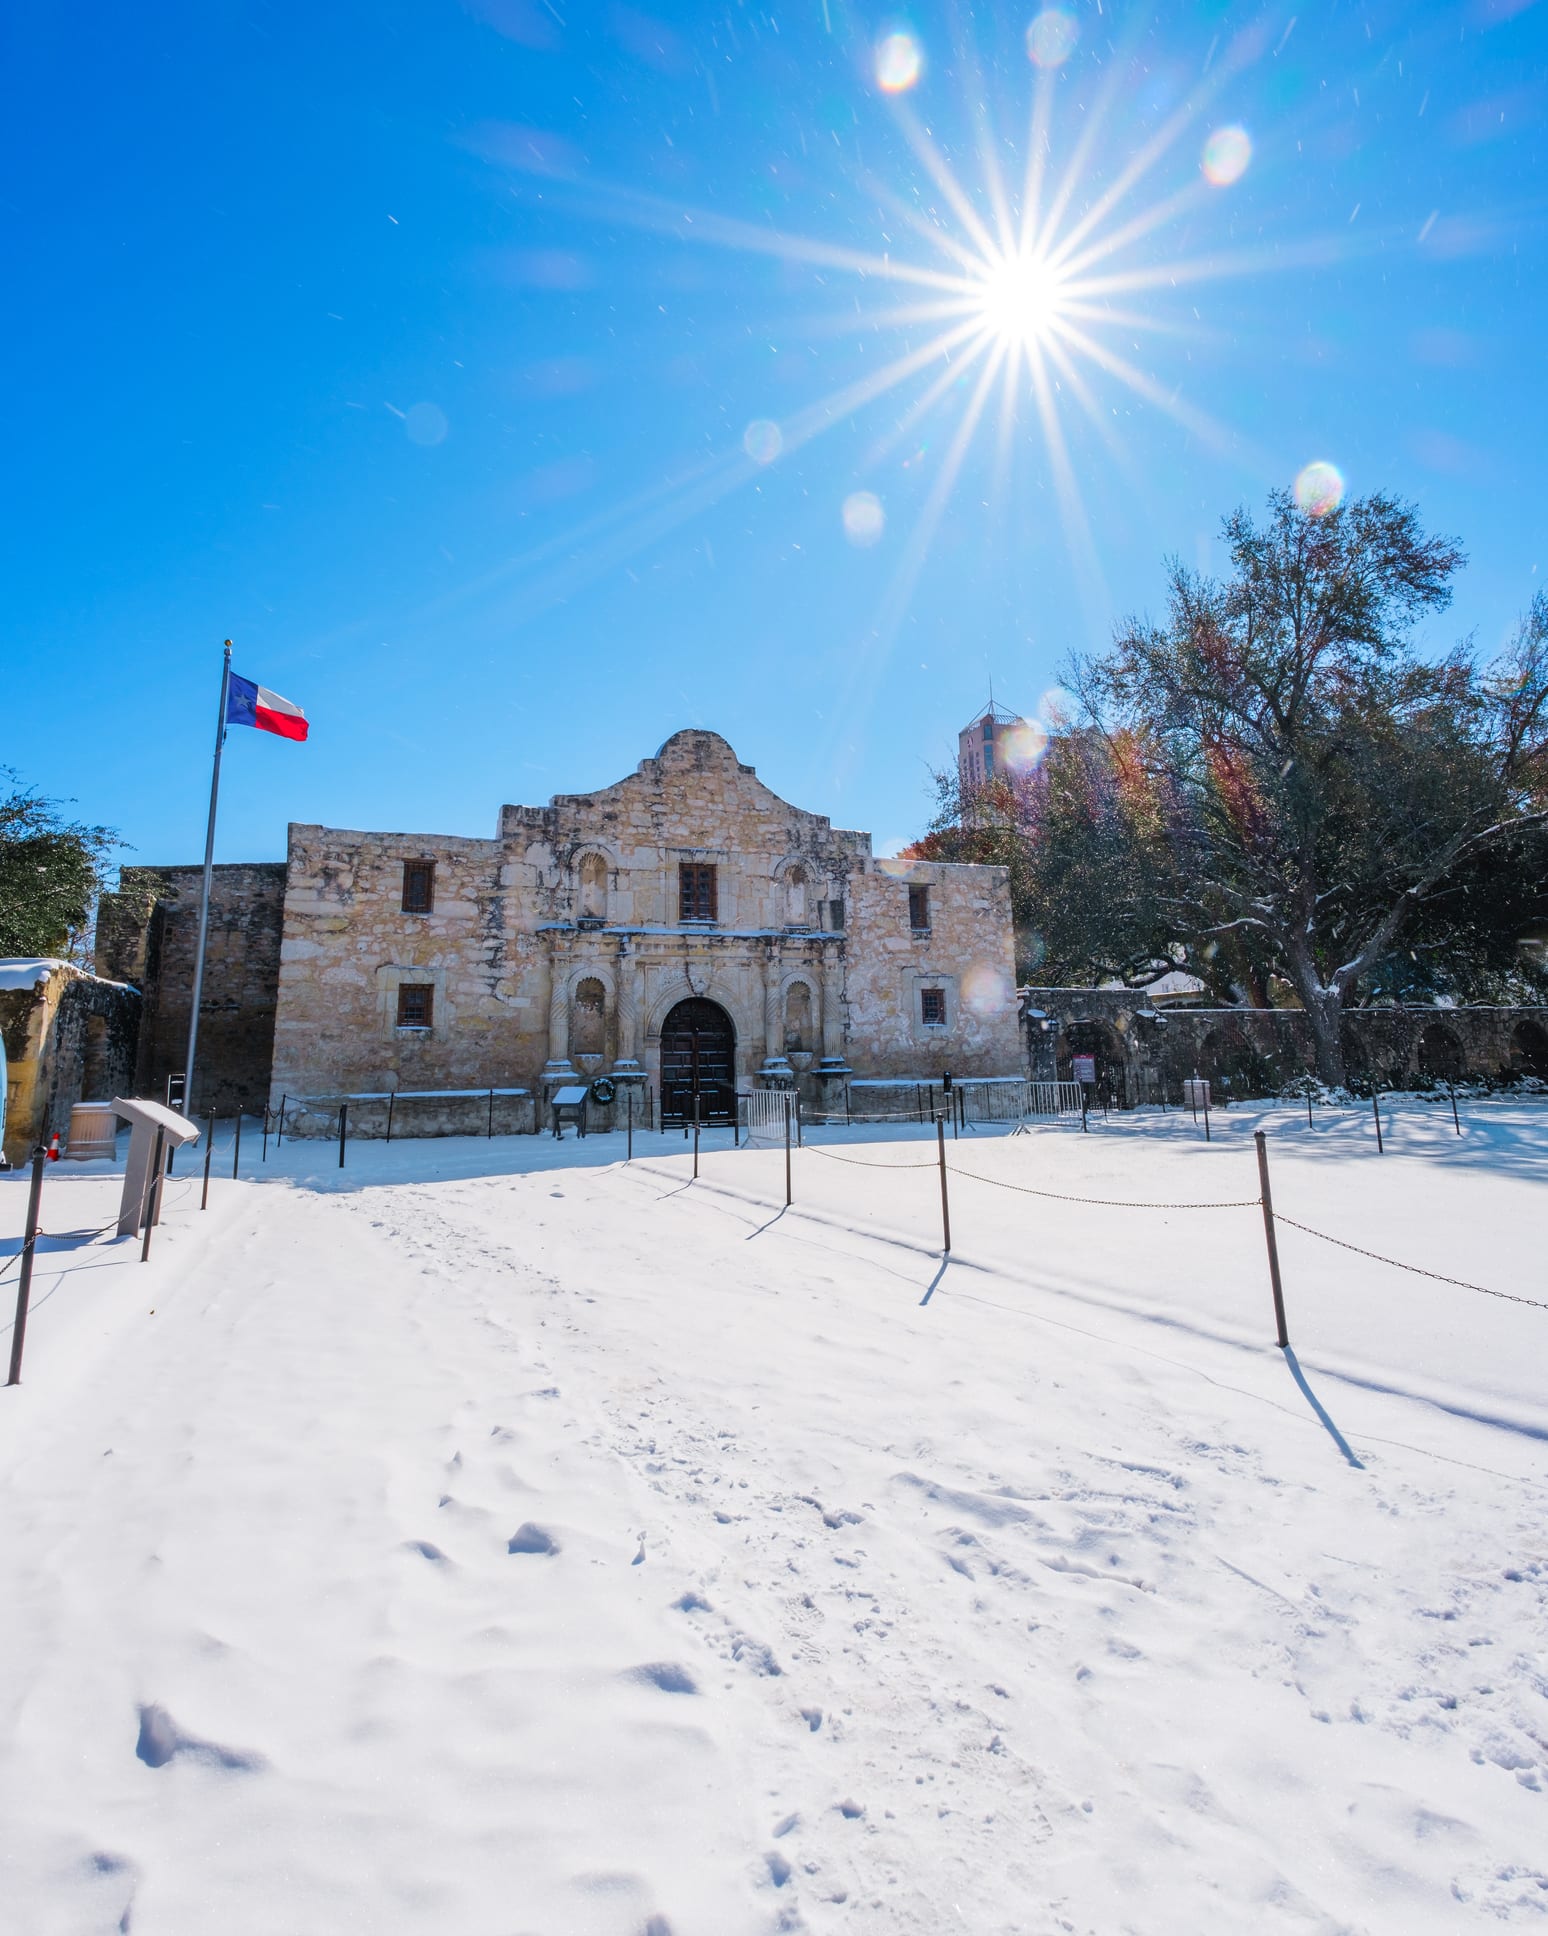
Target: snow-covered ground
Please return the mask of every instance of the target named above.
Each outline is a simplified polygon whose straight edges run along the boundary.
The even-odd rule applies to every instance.
[[[1281,1213],[1431,1271],[1547,1302],[1548,1106],[1494,1102],[1448,1111],[1400,1101],[1379,1158],[1365,1113],[1232,1110],[1208,1145],[1177,1115],[950,1142],[953,1255],[944,1265],[930,1132],[828,1131],[794,1157],[795,1208],[783,1212],[784,1155],[708,1140],[696,1184],[681,1137],[599,1138],[394,1143],[290,1146],[198,1203],[184,1158],[147,1266],[134,1242],[54,1236],[39,1259],[23,1384],[0,1398],[0,1923],[20,1936],[398,1936],[763,1936],[767,1933],[1423,1932],[1548,1925],[1548,1315],[1280,1231],[1294,1357],[1275,1350],[1251,1129],[1267,1122]],[[111,1219],[118,1185],[104,1166],[48,1173],[44,1228],[86,1233]],[[1134,1210],[1023,1194],[977,1178],[1075,1196],[1250,1207]],[[25,1175],[0,1183],[0,1256],[15,1254]]]

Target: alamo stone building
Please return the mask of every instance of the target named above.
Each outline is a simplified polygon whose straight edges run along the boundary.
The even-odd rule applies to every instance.
[[[794,1088],[818,1111],[842,1106],[843,1085],[861,1078],[1021,1074],[1025,1063],[1017,1016],[1008,871],[1000,867],[875,859],[868,834],[843,830],[778,798],[715,732],[685,729],[616,785],[534,806],[503,806],[493,839],[362,832],[292,824],[286,863],[215,868],[204,996],[197,1109],[256,1109],[290,1099],[478,1089],[527,1089],[540,1101],[559,1086],[603,1077],[648,1088],[664,1120],[681,1119],[696,1077],[706,1120],[728,1120],[736,1093],[763,1086]],[[139,1088],[153,1093],[182,1060],[201,869],[129,868],[99,917],[98,968],[145,991]]]

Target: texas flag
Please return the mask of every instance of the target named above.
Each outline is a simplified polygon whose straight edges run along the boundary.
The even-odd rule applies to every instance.
[[[308,735],[308,723],[301,707],[256,683],[233,673],[229,677],[226,722],[253,727],[296,741],[305,741]]]

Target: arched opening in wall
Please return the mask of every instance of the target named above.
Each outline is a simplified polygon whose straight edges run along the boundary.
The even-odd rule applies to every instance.
[[[806,871],[799,863],[788,869],[785,882],[786,909],[785,916],[786,925],[802,927],[807,925],[807,893],[808,883]]]
[[[1530,1020],[1523,1020],[1514,1027],[1510,1040],[1510,1071],[1516,1075],[1548,1079],[1548,1032],[1539,1024]]]
[[[1115,1030],[1105,1024],[1080,1020],[1060,1032],[1058,1054],[1058,1075],[1061,1080],[1079,1080],[1078,1068],[1085,1067],[1078,1059],[1089,1057],[1093,1064],[1093,1077],[1098,1093],[1112,1103],[1125,1104],[1127,1100],[1124,1053],[1121,1039]]]
[[[693,1120],[695,1092],[699,1099],[699,1120],[705,1123],[730,1123],[735,1107],[735,1030],[728,1013],[717,1004],[701,997],[679,1002],[667,1015],[661,1027],[661,1123],[680,1124]]]
[[[1460,1079],[1464,1072],[1464,1059],[1461,1043],[1451,1030],[1439,1024],[1431,1024],[1424,1029],[1418,1042],[1418,1066],[1420,1074],[1433,1080],[1452,1081]]]
[[[786,1053],[808,1051],[814,1046],[812,1000],[811,989],[804,983],[795,983],[787,991],[785,1005],[784,1046]]]
[[[1262,1093],[1267,1085],[1264,1059],[1252,1046],[1240,1029],[1227,1025],[1210,1031],[1201,1043],[1199,1053],[1199,1073],[1211,1081],[1212,1092],[1217,1091],[1222,1102],[1256,1096]]]
[[[605,919],[607,911],[607,863],[603,856],[592,853],[583,857],[580,867],[578,912],[582,919]]]
[[[571,1056],[603,1058],[606,1052],[606,991],[601,981],[593,977],[586,977],[577,984],[573,998],[570,1037]]]
[[[81,1101],[103,1101],[111,1099],[109,1069],[108,1024],[102,1016],[89,1016],[85,1023],[82,1045]]]

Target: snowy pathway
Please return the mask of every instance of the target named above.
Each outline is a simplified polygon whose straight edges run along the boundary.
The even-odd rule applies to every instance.
[[[303,1148],[196,1214],[186,1183],[146,1268],[105,1243],[63,1253],[59,1289],[42,1273],[25,1383],[0,1410],[0,1694],[1,1895],[30,1935],[437,1931],[464,1936],[757,1936],[776,1931],[1043,1936],[1043,1932],[1436,1931],[1548,1922],[1548,1317],[1286,1250],[1300,1365],[1268,1346],[1260,1225],[1133,1221],[957,1181],[958,1258],[941,1270],[930,1172],[854,1170],[802,1151],[796,1210],[781,1216],[782,1156],[716,1150],[693,1186],[680,1141],[656,1139],[629,1170],[607,1145],[357,1145],[344,1176]],[[1523,1111],[1516,1160],[1468,1166],[1418,1130],[1388,1170],[1277,1156],[1287,1198],[1440,1270],[1462,1205],[1483,1224],[1469,1266],[1538,1296],[1547,1126]],[[952,1152],[962,1169],[1095,1194],[1222,1198],[1242,1180],[1244,1123],[1216,1155],[1133,1135],[982,1140]],[[103,1222],[113,1184],[89,1173],[49,1181],[72,1226]],[[929,1157],[927,1145],[835,1137],[831,1154],[900,1165]],[[20,1190],[5,1188],[0,1230],[19,1224]]]

